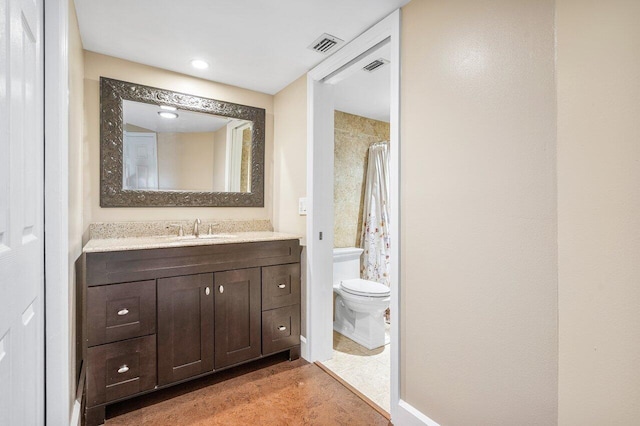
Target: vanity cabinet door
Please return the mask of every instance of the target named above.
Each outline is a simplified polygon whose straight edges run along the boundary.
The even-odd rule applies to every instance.
[[[261,353],[261,275],[260,268],[251,268],[215,273],[215,368],[217,369],[259,357]]]
[[[213,273],[158,279],[157,283],[158,323],[158,383],[162,385],[178,381],[212,371],[214,350],[213,333],[214,308],[213,281]]]

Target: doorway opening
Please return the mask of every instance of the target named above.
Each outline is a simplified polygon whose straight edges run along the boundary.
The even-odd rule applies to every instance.
[[[308,74],[308,199],[311,206],[307,220],[307,334],[303,352],[306,359],[319,363],[371,402],[393,416],[399,401],[399,269],[400,261],[399,218],[399,38],[400,12],[396,11],[337,52]],[[343,259],[335,265],[334,259]]]
[[[388,43],[372,50],[359,61],[340,73],[341,80],[334,83],[334,202],[333,275],[334,296],[333,311],[333,355],[323,365],[385,411],[390,412],[390,279],[389,275],[390,255],[389,210],[389,180],[390,96],[390,47]]]

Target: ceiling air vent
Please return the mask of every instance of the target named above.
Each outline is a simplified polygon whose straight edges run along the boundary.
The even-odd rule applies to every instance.
[[[344,41],[338,38],[331,35],[325,33],[317,39],[310,45],[307,47],[310,49],[323,54],[327,54],[331,53],[336,50],[336,48],[344,43]]]
[[[362,68],[366,71],[371,72],[372,72],[376,70],[389,62],[388,60],[382,58],[375,60]]]

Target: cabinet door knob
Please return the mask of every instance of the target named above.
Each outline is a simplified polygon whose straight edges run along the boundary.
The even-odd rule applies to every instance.
[[[219,287],[219,292],[222,293],[224,292],[224,288],[221,284]]]
[[[288,328],[284,326],[283,326],[279,326],[278,329],[280,331],[284,331]]]
[[[279,283],[278,288],[283,289],[286,287],[286,284],[282,283],[284,284],[280,284]]]
[[[125,364],[126,365],[122,365],[117,371],[120,375],[121,374],[125,373],[129,371],[129,367]]]
[[[211,288],[207,287],[205,289],[205,294],[208,296],[210,293],[210,289]]]
[[[120,310],[117,313],[117,315],[122,316],[127,315],[129,312],[129,310],[125,308]]]

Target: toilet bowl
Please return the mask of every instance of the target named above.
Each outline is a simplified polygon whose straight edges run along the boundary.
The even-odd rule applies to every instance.
[[[334,330],[355,341],[370,350],[384,345],[389,342],[385,337],[385,326],[384,313],[390,303],[390,289],[386,286],[376,282],[360,279],[360,257],[363,251],[359,248],[336,248],[333,253],[334,266],[333,289],[336,294]]]

